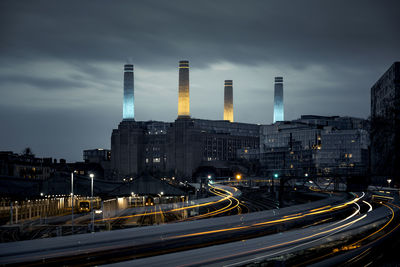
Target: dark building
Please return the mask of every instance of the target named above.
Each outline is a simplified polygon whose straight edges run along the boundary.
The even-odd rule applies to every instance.
[[[368,125],[365,120],[357,118],[334,116],[330,117],[311,115],[304,115],[299,119],[292,121],[278,122],[271,125],[262,125],[260,128],[260,162],[267,175],[276,172],[287,175],[296,175],[300,176],[306,173],[321,176],[333,175],[338,176],[345,176],[354,175],[365,176],[369,162],[368,157],[368,148],[369,144]]]
[[[84,162],[100,163],[103,161],[110,161],[111,157],[111,151],[108,149],[104,149],[101,148],[97,149],[83,150],[83,158]]]
[[[240,123],[231,123],[227,121],[216,121],[186,118],[179,118],[173,123],[150,121],[144,122],[122,121],[117,129],[113,130],[111,142],[112,151],[111,162],[112,167],[118,179],[129,176],[135,176],[145,172],[157,172],[164,175],[173,176],[190,181],[193,174],[199,167],[205,165],[210,166],[219,165],[223,162],[226,164],[237,159],[237,150],[245,147],[250,148],[259,148],[259,125]]]
[[[16,177],[30,179],[37,179],[41,180],[48,179],[54,172],[54,170],[52,158],[38,158],[31,154],[30,155],[24,154],[17,154],[10,151],[0,151],[0,176]]]
[[[387,179],[392,179],[396,185],[400,184],[400,100],[400,62],[395,62],[378,80],[371,89],[371,169],[372,175],[382,183],[386,184]]]

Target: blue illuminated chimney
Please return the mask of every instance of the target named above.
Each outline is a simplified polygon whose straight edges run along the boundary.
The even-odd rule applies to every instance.
[[[283,77],[275,77],[274,94],[274,106],[273,123],[277,122],[278,121],[284,121],[284,111],[283,92]]]
[[[123,109],[123,120],[134,120],[134,71],[133,73],[134,68],[133,64],[125,64],[124,67],[124,88]]]

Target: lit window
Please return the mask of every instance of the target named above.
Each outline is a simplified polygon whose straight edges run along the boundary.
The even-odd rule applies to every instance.
[[[153,158],[153,162],[155,163],[159,163],[161,161],[159,157],[155,157],[157,158]]]
[[[348,157],[351,158],[352,158],[352,154],[348,154]]]
[[[149,158],[146,158],[145,161],[147,163],[149,163]]]

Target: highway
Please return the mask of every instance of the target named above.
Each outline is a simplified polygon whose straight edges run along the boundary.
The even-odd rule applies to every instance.
[[[115,231],[9,243],[0,245],[0,264],[24,264],[39,265],[44,263],[49,264],[65,264],[76,265],[114,263],[124,261],[120,264],[159,266],[226,264],[244,264],[255,261],[262,261],[269,258],[302,250],[326,243],[327,239],[343,238],[343,234],[347,235],[356,236],[362,231],[364,233],[381,227],[389,229],[395,220],[391,220],[389,224],[383,227],[388,221],[388,217],[393,216],[399,209],[391,204],[374,204],[375,208],[367,201],[365,193],[355,195],[337,194],[323,200],[276,210],[271,210],[231,216],[120,230]],[[224,190],[234,200],[232,188],[218,186],[218,190]],[[236,202],[231,200],[233,204],[228,208],[235,208]],[[345,250],[339,248],[338,253]],[[360,244],[367,241],[363,239]]]

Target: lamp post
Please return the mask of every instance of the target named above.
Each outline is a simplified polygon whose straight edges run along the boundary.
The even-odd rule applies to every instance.
[[[390,184],[392,180],[391,179],[387,179],[388,185],[390,189]]]
[[[71,208],[72,212],[71,225],[72,235],[74,232],[74,189],[73,191],[74,187],[73,185],[74,181],[74,173],[77,171],[73,170],[75,171],[71,172]]]
[[[94,232],[94,218],[93,201],[93,182],[94,174],[92,173],[90,174],[91,182],[91,213],[92,233]]]

